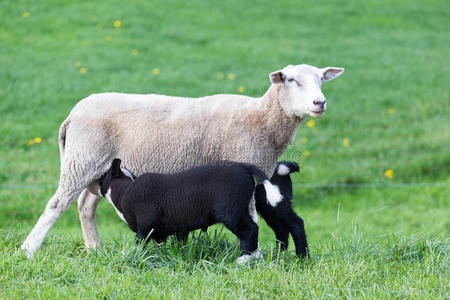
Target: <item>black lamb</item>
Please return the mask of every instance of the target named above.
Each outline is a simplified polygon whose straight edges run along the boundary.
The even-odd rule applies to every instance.
[[[259,185],[256,188],[255,193],[256,207],[257,211],[273,230],[282,250],[286,250],[288,246],[289,233],[291,234],[295,244],[296,254],[304,257],[309,256],[309,254],[303,219],[296,214],[292,207],[291,201],[293,197],[292,184],[290,174],[294,172],[299,172],[299,167],[296,162],[279,162],[270,180],[272,184],[278,186],[283,198],[281,202],[274,207],[267,205],[266,200],[266,193],[263,187]]]
[[[241,255],[238,259],[238,263],[243,263],[252,258],[257,258],[261,256],[258,245],[258,227],[255,221],[256,217],[255,203],[251,200],[254,194],[256,183],[262,183],[268,196],[267,200],[271,205],[275,206],[283,199],[277,186],[272,185],[264,173],[253,165],[228,161],[219,161],[185,170],[178,173],[170,174],[147,173],[135,179],[128,170],[120,169],[121,159],[114,159],[111,167],[100,181],[100,193],[111,202],[119,214],[136,234],[138,240],[149,238],[160,242],[165,241],[168,236],[177,233],[186,234],[190,231],[197,229],[204,228],[217,223],[221,223],[236,235],[240,242]]]

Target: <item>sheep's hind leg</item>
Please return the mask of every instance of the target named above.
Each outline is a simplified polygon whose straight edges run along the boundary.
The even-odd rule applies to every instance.
[[[80,221],[82,228],[86,248],[91,249],[97,249],[101,247],[101,242],[98,231],[96,221],[96,209],[101,197],[97,195],[93,194],[87,189],[85,189],[80,196],[78,200],[78,208]]]
[[[59,185],[55,193],[48,202],[44,211],[36,224],[22,245],[21,248],[29,258],[32,257],[35,252],[42,244],[46,235],[62,214],[73,202],[90,181],[92,181],[94,176],[90,177],[87,171],[75,162],[66,162],[67,168],[62,168]]]

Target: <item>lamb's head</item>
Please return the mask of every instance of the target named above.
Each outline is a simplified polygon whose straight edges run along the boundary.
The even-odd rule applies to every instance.
[[[107,172],[99,181],[99,188],[98,195],[106,196],[111,187],[112,182],[117,180],[126,181],[130,181],[130,182],[135,180],[135,176],[128,170],[121,166],[121,159],[114,159],[110,168]]]
[[[321,90],[322,82],[331,80],[339,76],[344,72],[344,68],[327,67],[322,69],[312,66],[304,64],[298,65],[289,65],[281,70],[270,73],[270,81],[274,84],[281,84],[280,95],[280,103],[284,111],[291,117],[298,117],[303,118],[307,116],[316,117],[322,116],[326,110],[326,99]]]

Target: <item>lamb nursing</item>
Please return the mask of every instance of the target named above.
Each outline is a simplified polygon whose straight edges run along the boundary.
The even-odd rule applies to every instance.
[[[101,245],[95,218],[95,211],[101,197],[98,193],[98,180],[109,169],[114,158],[120,157],[124,167],[138,176],[146,172],[172,173],[218,160],[228,160],[252,164],[270,176],[277,165],[277,158],[283,153],[294,138],[300,125],[308,116],[319,117],[326,112],[326,100],[321,90],[322,82],[331,80],[343,73],[343,68],[326,67],[322,69],[303,64],[288,66],[269,75],[272,85],[260,99],[237,95],[216,95],[199,98],[174,97],[151,94],[145,95],[112,93],[94,94],[80,101],[63,122],[59,131],[59,142],[61,161],[60,179],[58,187],[35,226],[21,247],[30,258],[42,244],[46,235],[62,214],[78,196],[78,209],[86,247],[95,249]]]

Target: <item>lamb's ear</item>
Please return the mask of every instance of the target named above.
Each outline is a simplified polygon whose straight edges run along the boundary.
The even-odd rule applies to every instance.
[[[344,72],[344,68],[328,67],[321,69],[323,76],[323,81],[329,81],[339,76]]]
[[[121,170],[124,175],[128,177],[133,181],[136,179],[136,176],[133,174],[127,169],[123,167],[120,167]]]
[[[286,76],[283,72],[284,71],[279,70],[278,71],[272,72],[269,76],[271,83],[275,84],[280,83],[284,83]]]
[[[121,160],[116,158],[116,159],[113,160],[111,169],[112,171],[112,178],[116,178],[121,177],[122,173],[120,165],[121,164]]]

